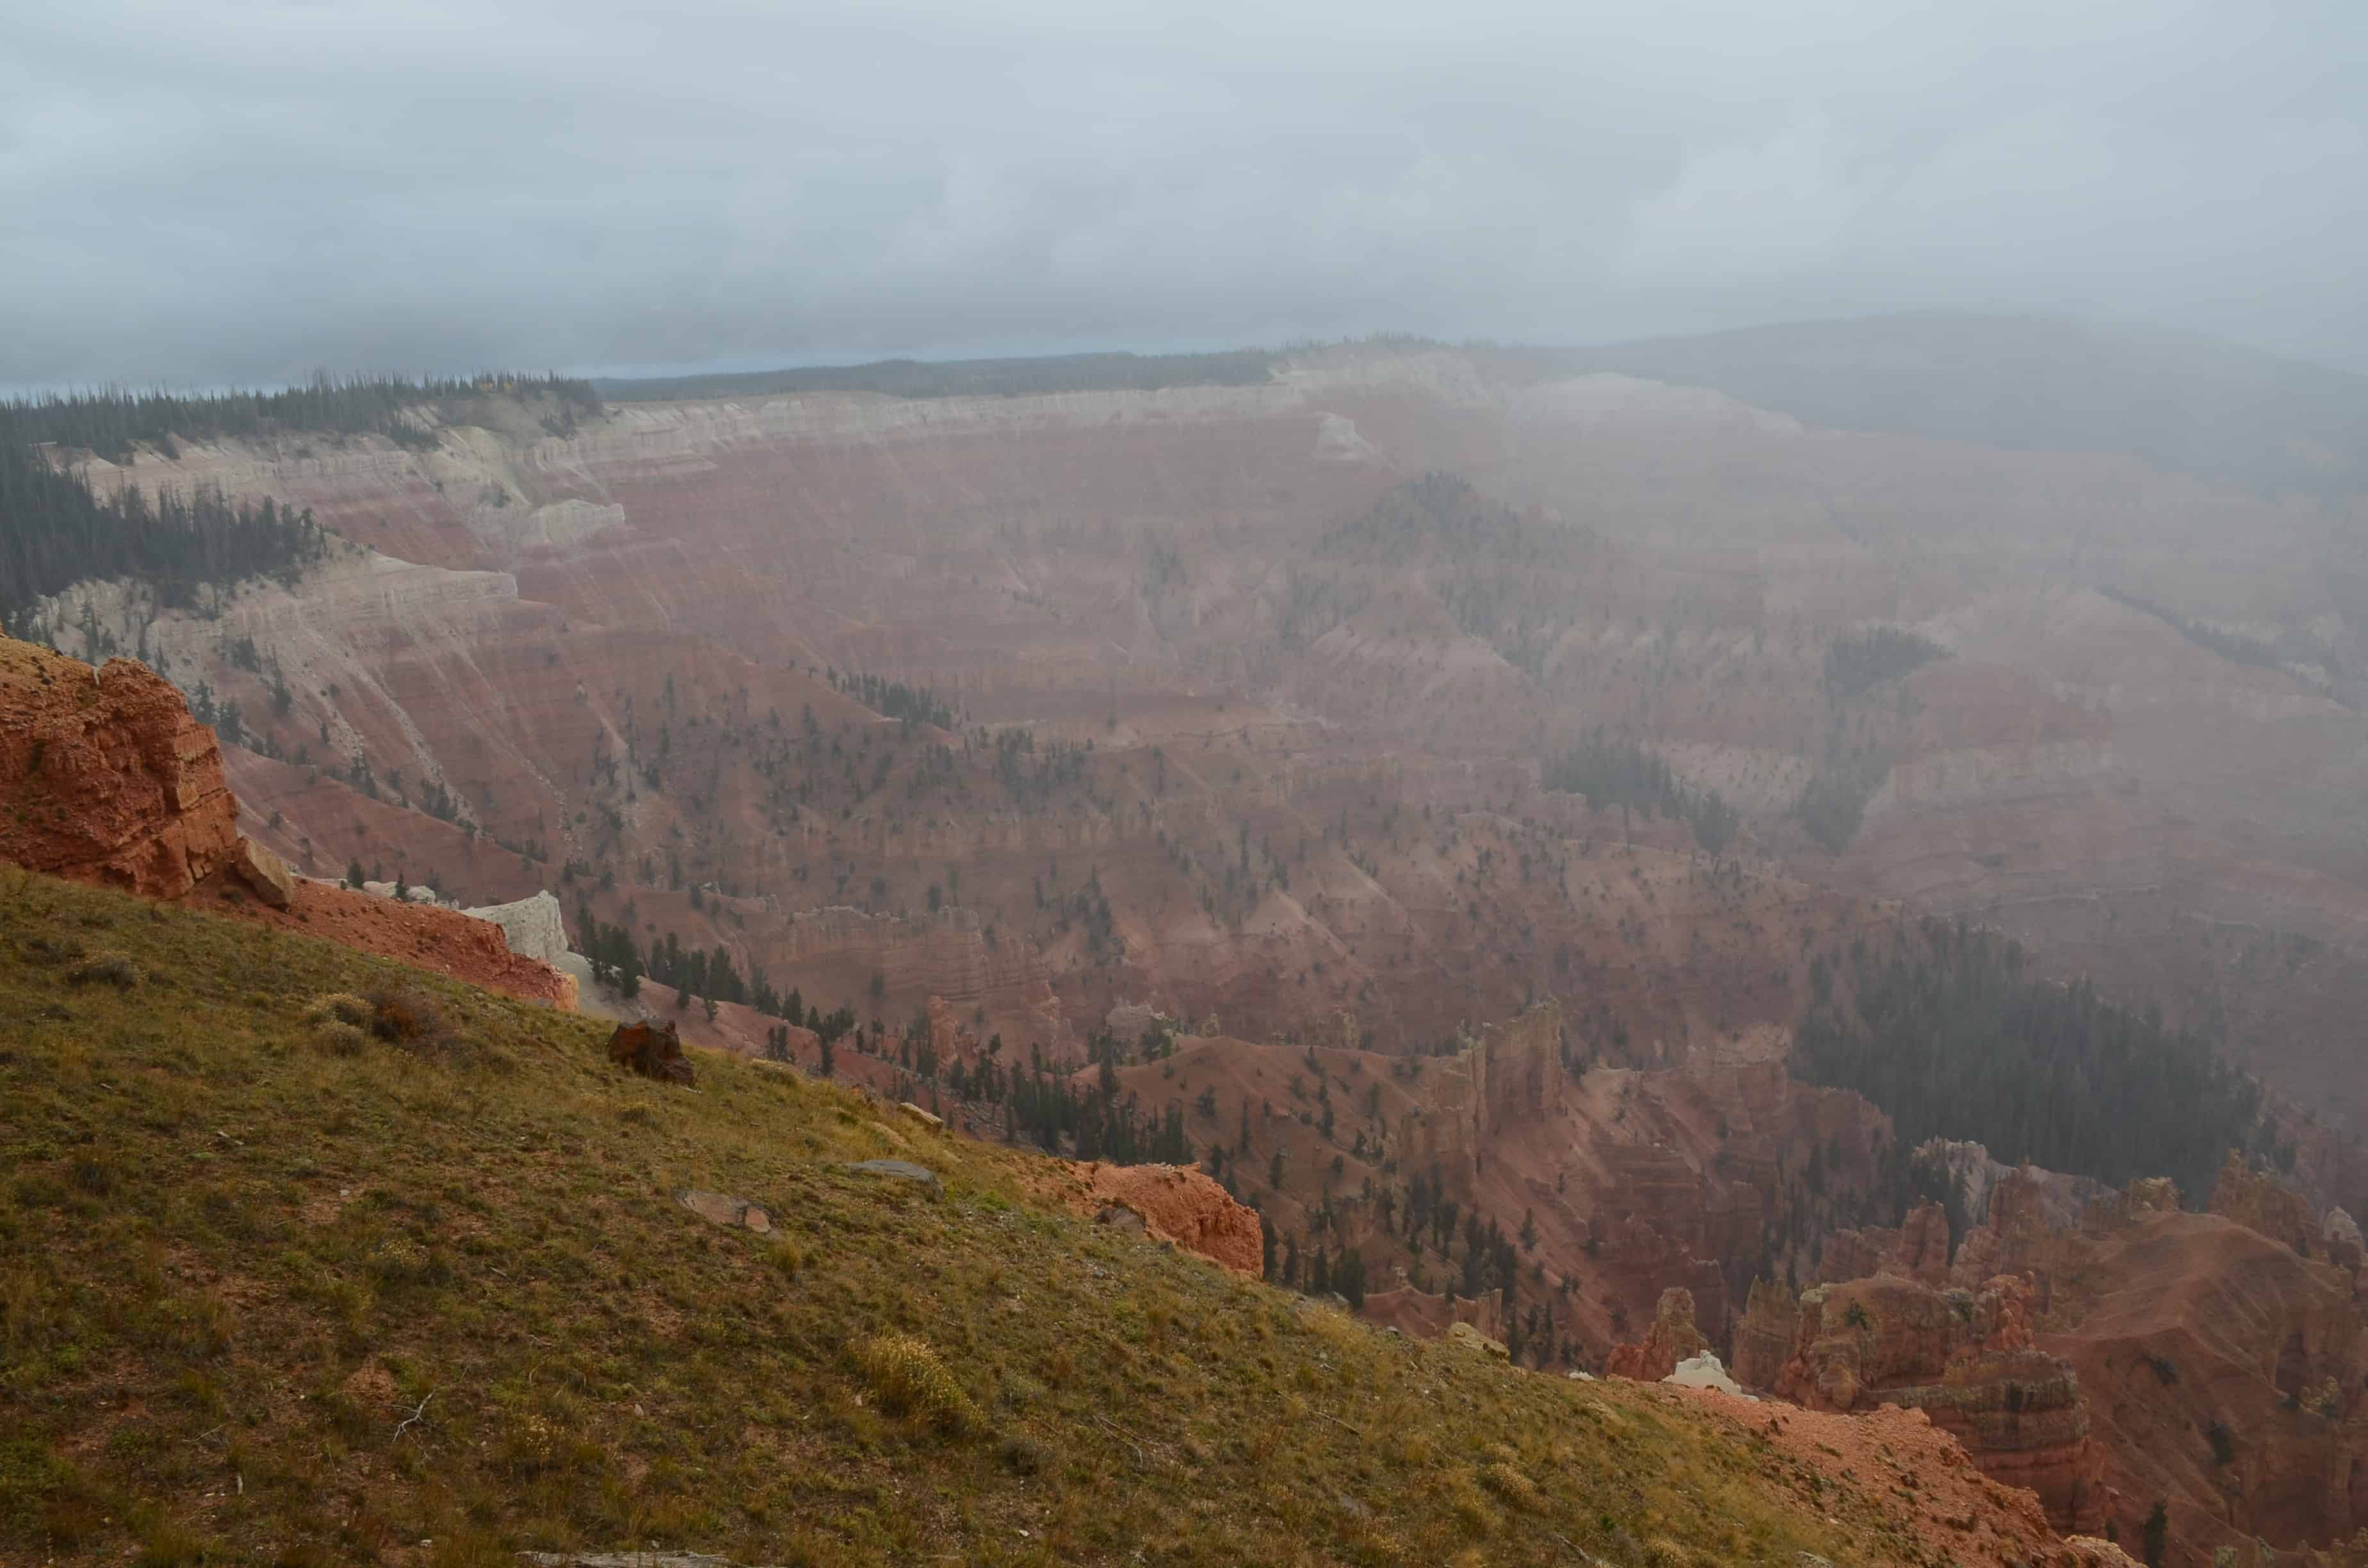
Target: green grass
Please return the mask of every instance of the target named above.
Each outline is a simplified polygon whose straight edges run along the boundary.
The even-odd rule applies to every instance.
[[[509,1563],[516,1550],[665,1545],[765,1563],[1305,1563],[1792,1562],[1805,1549],[1843,1563],[1907,1561],[1877,1499],[1840,1502],[1760,1445],[1645,1390],[1530,1376],[1444,1345],[1417,1344],[1046,1207],[1043,1161],[920,1131],[836,1086],[702,1056],[695,1092],[620,1075],[601,1057],[605,1029],[317,942],[0,869],[0,1562],[82,1554],[120,1562]],[[352,996],[428,1000],[439,1028],[413,1041],[352,1025]],[[680,1187],[722,1189],[767,1207],[773,1235],[709,1225],[671,1199]],[[943,1196],[843,1168],[875,1154],[923,1160],[945,1177]],[[134,982],[73,984],[73,967],[105,953],[128,960]]]

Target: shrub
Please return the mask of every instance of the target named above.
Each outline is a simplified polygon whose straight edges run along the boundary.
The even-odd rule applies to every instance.
[[[1051,1468],[1053,1461],[1053,1450],[1039,1439],[1024,1435],[1016,1435],[1004,1438],[996,1449],[996,1458],[1007,1469],[1019,1476],[1034,1476]]]
[[[983,1432],[986,1424],[982,1414],[927,1343],[910,1335],[889,1334],[868,1339],[856,1346],[855,1355],[873,1392],[892,1414],[914,1416],[950,1435],[963,1436]]]
[[[1540,1501],[1539,1492],[1534,1483],[1511,1462],[1500,1460],[1488,1465],[1482,1472],[1482,1482],[1508,1505],[1523,1508],[1534,1508]]]
[[[301,1017],[311,1029],[313,1042],[328,1055],[351,1056],[359,1053],[370,1038],[367,1031],[375,1025],[376,1014],[372,1005],[360,996],[340,993],[316,994]]]
[[[374,1014],[371,1005],[359,996],[340,993],[324,993],[314,997],[302,1015],[302,1022],[314,1027],[336,1023],[360,1028],[371,1024]]]
[[[416,987],[374,993],[370,1000],[372,1010],[371,1027],[378,1037],[391,1043],[407,1046],[422,1046],[434,1043],[441,1035],[441,1017],[433,999]]]
[[[2206,1437],[2212,1449],[2215,1466],[2225,1466],[2234,1462],[2237,1454],[2232,1432],[2224,1423],[2214,1419],[2207,1428]]]
[[[106,952],[91,958],[69,971],[67,979],[75,985],[100,983],[112,984],[120,990],[130,990],[138,985],[142,977],[139,970],[127,956],[115,952]]]
[[[450,1278],[450,1266],[435,1252],[405,1238],[394,1237],[381,1243],[365,1260],[365,1267],[371,1278],[382,1288],[397,1289],[407,1286],[448,1284]]]

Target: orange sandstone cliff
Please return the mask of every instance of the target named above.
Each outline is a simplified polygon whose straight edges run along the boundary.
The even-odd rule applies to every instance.
[[[215,734],[191,718],[178,690],[142,664],[116,659],[98,669],[38,646],[0,638],[0,858],[44,872],[159,898],[178,898],[232,859],[238,843],[237,803],[227,787]]]

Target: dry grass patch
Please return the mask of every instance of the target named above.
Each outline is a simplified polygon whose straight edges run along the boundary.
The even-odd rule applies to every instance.
[[[973,1436],[986,1430],[985,1418],[929,1346],[910,1335],[886,1334],[860,1342],[853,1352],[871,1390],[892,1414],[915,1417],[951,1436]]]

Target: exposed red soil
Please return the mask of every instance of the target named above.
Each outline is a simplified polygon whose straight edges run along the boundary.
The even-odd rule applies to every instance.
[[[188,901],[194,906],[329,940],[489,989],[573,1012],[578,1004],[575,980],[541,961],[510,952],[498,927],[443,907],[407,903],[299,879],[290,908],[283,911],[267,907],[243,887],[219,876],[195,889]]]

